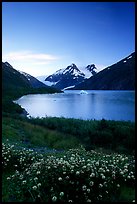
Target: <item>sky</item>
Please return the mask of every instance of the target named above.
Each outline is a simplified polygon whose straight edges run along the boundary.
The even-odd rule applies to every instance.
[[[65,68],[74,62],[79,67],[85,67],[90,64],[95,64],[97,68],[97,72],[117,62],[123,58],[126,57],[135,51],[135,2],[2,2],[2,62],[8,61],[15,69],[25,72],[34,76],[49,75],[60,69]]]

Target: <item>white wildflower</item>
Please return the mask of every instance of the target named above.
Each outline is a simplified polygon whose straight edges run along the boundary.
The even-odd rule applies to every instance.
[[[60,181],[62,181],[62,178],[60,177],[57,179]]]
[[[31,187],[35,190],[37,189],[37,186],[35,186]]]
[[[24,184],[26,184],[26,180],[25,180],[21,182]]]
[[[40,187],[41,185],[41,183],[38,183],[37,186]]]
[[[82,190],[85,191],[87,187],[86,186],[85,184],[83,187],[82,185]]]
[[[37,175],[40,174],[40,171],[37,171]]]
[[[57,197],[55,196],[54,197],[53,195],[52,200],[54,203],[57,199]]]
[[[79,175],[81,173],[78,171],[76,171],[76,175]]]
[[[61,197],[64,196],[64,192],[60,192],[60,195]]]
[[[102,188],[104,186],[101,184],[99,184],[99,188]]]

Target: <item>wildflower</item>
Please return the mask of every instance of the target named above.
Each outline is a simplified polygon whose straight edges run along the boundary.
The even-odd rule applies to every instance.
[[[10,180],[10,177],[7,177],[7,180]]]
[[[102,188],[104,186],[101,184],[99,184],[99,188]]]
[[[81,173],[78,171],[76,171],[76,175],[79,175]]]
[[[90,193],[90,189],[87,189],[87,192]]]
[[[64,192],[60,192],[60,195],[61,197],[64,196]]]
[[[120,186],[118,183],[117,185],[118,189]]]
[[[60,181],[62,181],[62,178],[60,177],[57,179]]]
[[[36,176],[34,179],[35,181],[39,179],[37,178]]]
[[[40,187],[41,185],[41,183],[38,183],[37,186]]]
[[[89,185],[92,186],[94,185],[94,182],[92,181],[90,181]]]
[[[95,173],[91,173],[90,177],[95,177]]]
[[[104,182],[103,184],[106,188],[107,186],[107,182]]]
[[[103,174],[102,179],[105,179],[105,176]]]
[[[35,190],[37,189],[37,186],[35,186],[31,187]]]
[[[69,176],[66,176],[67,181],[69,178]]]
[[[85,184],[83,187],[82,185],[82,190],[85,191],[87,187],[86,186]]]
[[[55,196],[54,197],[53,195],[52,200],[54,203],[57,199],[57,197]]]
[[[123,175],[125,173],[123,172],[121,170],[120,175]]]
[[[37,171],[37,175],[40,174],[40,171]]]
[[[88,198],[87,202],[91,202],[90,198],[89,200]]]
[[[21,183],[25,184],[26,182],[26,180],[25,180]]]
[[[94,163],[97,165],[95,166],[99,166],[99,162]]]

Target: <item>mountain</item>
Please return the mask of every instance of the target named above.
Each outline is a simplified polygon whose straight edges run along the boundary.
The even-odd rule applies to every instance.
[[[46,84],[59,89],[66,89],[70,87],[74,87],[78,84],[82,82],[85,78],[88,78],[96,74],[95,70],[96,68],[94,64],[90,65],[89,65],[85,68],[83,68],[79,69],[73,62],[72,64],[67,67],[68,68],[60,69],[53,74],[49,76],[45,79],[45,84]]]
[[[26,73],[18,71],[15,69],[7,62],[3,63],[2,61],[2,114],[17,114],[17,113],[26,115],[26,111],[12,101],[26,94],[32,94],[47,93],[51,93],[60,92],[60,91],[52,87],[47,86],[43,84],[36,79],[30,75]]]
[[[31,86],[29,82],[26,77],[19,72],[15,69],[7,62],[3,63],[2,61],[2,88],[5,92],[6,91],[14,89],[17,90],[15,89],[26,88],[31,88]]]
[[[36,78],[32,76],[31,75],[21,71],[19,71],[20,73],[26,77],[32,87],[34,88],[47,87],[47,86]]]
[[[135,52],[134,52],[127,57],[116,63],[106,68],[94,75],[88,79],[85,80],[81,83],[74,87],[74,89],[83,90],[134,90],[135,88]]]
[[[26,73],[18,71],[15,69],[7,62],[3,63],[2,61],[2,93],[4,97],[6,96],[15,95],[13,96],[17,95],[26,94],[24,93],[43,92],[52,93],[57,91],[57,90],[51,87],[45,85],[41,82],[39,81],[34,77]]]

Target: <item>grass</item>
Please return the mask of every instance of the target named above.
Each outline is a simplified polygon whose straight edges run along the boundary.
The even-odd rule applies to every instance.
[[[53,130],[49,129],[35,124],[35,125],[28,122],[24,119],[20,120],[7,117],[3,117],[2,124],[2,138],[4,142],[7,139],[12,142],[20,142],[20,144],[27,144],[25,145],[31,147],[36,146],[43,147],[45,146],[51,148],[58,149],[62,149],[67,150],[65,149],[73,148],[81,144],[79,140],[75,137],[72,135],[60,132],[61,131]]]
[[[8,178],[11,174],[12,175],[13,172],[12,171],[6,172],[4,171],[2,175],[2,200],[3,202],[7,202],[10,201],[9,188],[8,190],[9,186],[9,185],[7,181],[7,176]]]
[[[119,202],[127,202],[128,200],[131,201],[135,200],[135,188],[129,187],[126,185],[124,186],[123,187],[122,185],[120,194],[119,198]]]
[[[29,119],[29,122],[33,124],[38,124],[43,127],[47,128],[51,130],[58,131],[64,134],[68,134],[72,135],[79,140],[84,146],[87,150],[95,149],[96,147],[101,148],[107,149],[121,153],[125,153],[132,154],[134,153],[135,145],[135,123],[133,122],[113,121],[109,121],[102,119],[101,121],[93,120],[88,120],[86,121],[78,119],[70,119],[60,118],[52,117],[54,118],[46,117],[48,118],[38,119],[40,118],[34,119]]]

